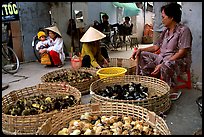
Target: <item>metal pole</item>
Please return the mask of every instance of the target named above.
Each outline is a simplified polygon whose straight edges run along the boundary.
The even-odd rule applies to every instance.
[[[72,17],[73,19],[72,14],[72,2],[70,2],[71,9],[70,7],[71,11],[70,9],[71,17],[71,56],[74,56],[72,55],[74,51],[74,42],[72,32]]]
[[[145,23],[145,9],[146,11],[145,6],[145,1],[144,3],[144,9],[143,7],[144,11],[144,23],[143,36],[144,36]]]

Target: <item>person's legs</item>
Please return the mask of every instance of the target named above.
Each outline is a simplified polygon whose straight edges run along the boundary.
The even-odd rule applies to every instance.
[[[51,60],[52,60],[54,65],[58,66],[62,65],[62,63],[59,56],[59,55],[60,54],[55,51],[51,50],[49,53],[49,54],[51,58]]]
[[[85,67],[90,68],[91,64],[91,60],[89,55],[85,55],[82,60],[82,67]]]

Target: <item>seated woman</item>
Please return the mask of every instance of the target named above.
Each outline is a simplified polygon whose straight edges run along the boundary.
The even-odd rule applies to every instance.
[[[43,54],[41,53],[47,52],[50,56],[52,63],[52,65],[59,67],[62,67],[64,63],[65,57],[65,55],[63,51],[63,40],[61,36],[61,34],[56,26],[52,26],[52,27],[45,28],[45,30],[48,30],[49,37],[48,38],[48,43],[49,47],[47,48],[41,49],[40,48],[39,53]]]
[[[154,45],[146,48],[141,48],[134,52],[131,58],[135,59],[136,57],[138,60],[138,67],[137,74],[142,75],[149,75],[157,77],[163,79],[171,88],[171,92],[175,92],[174,87],[176,86],[177,80],[177,75],[180,75],[182,71],[183,72],[186,71],[182,69],[190,69],[191,62],[192,62],[191,58],[192,36],[190,29],[187,26],[180,23],[181,19],[181,14],[182,14],[180,5],[176,3],[171,3],[171,4],[161,7],[162,18],[162,22],[166,28],[164,30],[161,34],[160,37],[157,42],[154,43]],[[153,53],[158,50],[160,50],[160,54],[155,54]]]
[[[82,61],[82,67],[91,67],[100,68],[104,66],[102,65],[108,65],[108,62],[106,58],[102,55],[100,45],[99,39],[100,40],[105,37],[107,36],[92,27],[90,27],[85,33],[80,40],[80,42],[83,42],[82,47],[81,53]],[[105,51],[106,53],[107,55],[107,51]]]

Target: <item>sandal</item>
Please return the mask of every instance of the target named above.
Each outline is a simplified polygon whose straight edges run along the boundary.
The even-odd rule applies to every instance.
[[[171,92],[169,96],[171,100],[174,101],[178,99],[180,98],[178,97],[180,97],[182,92],[180,91],[172,93]]]

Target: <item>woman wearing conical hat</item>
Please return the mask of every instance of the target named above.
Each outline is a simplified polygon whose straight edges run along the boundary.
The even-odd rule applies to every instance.
[[[49,30],[48,31],[49,38],[48,36],[49,43],[48,41],[49,48],[43,49],[42,49],[38,52],[41,53],[41,54],[45,52],[49,53],[49,54],[51,58],[52,65],[59,67],[62,67],[64,63],[65,57],[65,55],[63,49],[63,41],[62,36],[57,27],[56,26],[52,26],[52,27],[45,28],[45,30]]]
[[[102,39],[107,36],[92,27],[90,27],[82,37],[80,40],[80,42],[83,42],[81,53],[82,58],[82,67],[91,67],[100,68],[104,66],[102,65],[107,65],[108,63],[107,59],[105,58],[104,57],[101,53],[100,42],[98,41]]]

